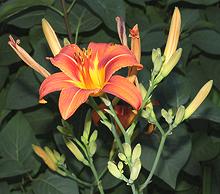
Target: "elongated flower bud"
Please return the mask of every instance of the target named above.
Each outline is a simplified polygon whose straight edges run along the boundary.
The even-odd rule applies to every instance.
[[[60,52],[61,48],[61,46],[57,37],[53,29],[50,25],[46,19],[42,19],[42,25],[43,31],[49,46],[54,56],[58,54]]]
[[[208,95],[211,89],[213,84],[213,80],[211,80],[207,82],[200,90],[190,104],[185,110],[184,120],[188,118],[192,115],[205,99]]]
[[[80,161],[84,163],[86,160],[81,152],[78,148],[72,141],[68,140],[65,141],[66,145],[75,157]]]
[[[123,145],[124,153],[127,158],[130,158],[131,156],[131,147],[128,143],[124,143]]]
[[[167,63],[168,62],[170,58],[176,50],[178,43],[180,34],[181,22],[181,17],[179,9],[176,6],[172,17],[169,33],[165,49],[164,53],[165,59],[165,63]]]
[[[57,171],[58,167],[57,166],[55,163],[47,153],[40,147],[36,145],[32,145],[34,151],[42,160],[43,158],[43,160],[48,167],[53,171]]]
[[[35,61],[23,48],[19,46],[20,41],[19,40],[15,41],[12,36],[9,36],[9,40],[10,39],[8,43],[11,47],[16,53],[26,64],[39,73],[44,77],[48,77],[50,74],[47,70]]]
[[[130,31],[129,37],[131,37],[131,50],[134,54],[138,62],[139,63],[140,63],[141,57],[141,47],[140,36],[139,31],[137,23]],[[132,76],[137,75],[137,67],[129,67],[128,75],[129,77]]]
[[[174,67],[175,67],[179,60],[182,54],[182,48],[179,48],[172,56],[167,63],[163,64],[162,68],[161,68],[160,72],[156,78],[155,77],[155,81],[156,85],[158,83],[171,72]]]
[[[176,114],[173,125],[175,127],[182,122],[185,114],[185,107],[181,105],[178,109],[176,113]]]
[[[132,181],[132,182],[138,178],[141,168],[141,163],[140,159],[137,159],[132,167],[130,177],[130,181]]]
[[[131,160],[133,164],[137,159],[139,159],[141,155],[141,146],[142,145],[138,144],[134,147],[132,154],[132,159]]]
[[[108,163],[107,169],[108,167],[109,172],[114,176],[119,179],[121,179],[122,175],[122,174],[118,168],[117,165],[110,161]]]

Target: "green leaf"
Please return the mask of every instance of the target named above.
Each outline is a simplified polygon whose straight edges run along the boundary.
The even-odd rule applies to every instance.
[[[72,29],[75,34],[77,27],[77,25],[81,26],[79,28],[79,32],[86,32],[94,30],[96,28],[102,23],[100,19],[94,14],[89,10],[83,6],[77,3],[76,3],[72,9],[69,15],[69,19],[71,22]]]
[[[0,37],[0,43],[1,41],[0,48],[0,56],[1,60],[0,62],[0,66],[8,65],[12,65],[10,64],[17,62],[21,60],[15,53],[12,48],[8,45],[9,38],[9,34],[5,34],[1,36]],[[32,51],[31,50],[30,46],[28,45],[27,38],[25,37],[21,37],[19,38],[21,41],[21,46],[28,52]],[[17,38],[15,37],[14,37],[15,39]]]
[[[1,77],[0,82],[0,90],[2,88],[7,78],[9,73],[9,69],[6,67],[1,67],[0,65],[0,79]]]
[[[206,16],[208,21],[213,24],[215,25],[213,26],[216,30],[220,31],[220,15],[219,8],[217,7],[207,7],[205,11]]]
[[[220,1],[218,0],[169,0],[168,3],[169,4],[171,4],[184,1],[185,2],[186,2],[197,5],[211,5],[216,3]]]
[[[94,12],[101,18],[107,27],[114,31],[116,31],[116,25],[115,18],[116,16],[120,16],[123,18],[125,18],[125,4],[123,0],[103,0],[101,1],[99,0],[94,3],[93,1],[89,0],[84,0],[92,10]]]
[[[74,181],[67,178],[65,178],[47,171],[46,173],[41,175],[36,179],[34,181],[32,187],[35,194],[44,194],[48,193],[59,194],[77,194],[79,193],[77,185]]]
[[[25,108],[34,106],[38,104],[39,96],[38,92],[39,88],[39,82],[36,78],[32,69],[28,67],[22,67],[17,74],[17,76],[13,83],[11,84],[8,92],[7,97],[6,107],[9,109],[23,109]]]
[[[44,107],[42,107],[40,108],[30,112],[25,113],[24,115],[27,119],[33,129],[35,133],[35,134],[39,134],[46,133],[51,130],[55,128],[55,124],[57,123],[54,123],[55,116],[53,112],[52,112],[48,109]]]
[[[36,143],[36,139],[35,139],[33,134],[32,129],[27,121],[24,117],[22,113],[17,113],[6,125],[3,129],[0,134],[0,155],[2,158],[0,161],[0,177],[6,177],[18,175],[22,174],[33,169],[33,164],[32,149],[31,144]]]
[[[220,34],[217,32],[213,30],[200,30],[196,31],[191,34],[191,38],[194,45],[195,45],[199,48],[206,52],[211,54],[220,55],[220,46],[219,41],[220,43]]]
[[[9,0],[2,4],[0,8],[0,22],[1,22],[10,17],[20,12],[21,11],[34,6],[47,6],[51,5],[54,1],[55,0],[37,0],[39,1],[33,0]]]
[[[32,27],[37,24],[40,24],[42,19],[43,18],[44,18],[45,11],[41,10],[34,10],[30,12],[28,12],[19,16],[17,16],[13,18],[9,21],[9,24],[13,25],[20,28],[23,28],[27,29]]]
[[[181,25],[181,30],[182,32],[185,31],[190,28],[193,27],[200,18],[199,10],[197,9],[182,9],[181,12],[181,20],[182,18]]]
[[[9,185],[5,182],[1,182],[0,185],[1,191],[0,189],[0,194],[10,194],[10,189]]]
[[[186,131],[186,129],[184,125],[180,125],[179,127],[175,129],[171,135],[168,138],[165,144],[165,146],[157,168],[155,174],[173,188],[175,188],[178,174],[188,159],[189,155],[191,151],[191,143],[190,138]],[[142,155],[141,159],[143,167],[149,171],[151,170],[156,154],[158,148],[160,137],[159,138],[157,134],[154,134],[149,137],[145,137],[143,140],[142,149]]]
[[[142,40],[141,38],[142,46],[142,51],[145,52],[151,52],[153,48],[161,48],[164,44],[166,40],[165,34],[164,33],[161,28],[165,25],[163,24],[160,24],[156,25],[149,30],[149,29],[145,31],[142,33],[141,34]]]

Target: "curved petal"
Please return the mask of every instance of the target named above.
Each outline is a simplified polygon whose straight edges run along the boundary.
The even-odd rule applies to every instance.
[[[50,93],[55,91],[59,91],[65,88],[72,87],[73,85],[73,83],[71,83],[71,79],[62,72],[58,72],[60,73],[55,73],[47,77],[42,83],[39,90],[40,98],[40,100],[42,100],[44,96]]]
[[[119,45],[113,45],[106,51],[105,55],[105,59],[104,57],[100,62],[99,67],[103,66],[105,67],[106,77],[106,81],[108,81],[113,74],[120,69],[124,67],[137,67],[138,70],[142,69],[143,67],[136,59],[135,55],[125,46]]]
[[[75,55],[82,52],[80,48],[76,45],[74,44],[70,44],[61,49],[60,53],[55,56],[54,58],[50,58],[51,63],[55,66],[57,67],[73,80],[79,80],[79,67],[77,62],[75,58],[74,57]]]
[[[104,87],[102,90],[102,92],[104,92],[112,94],[116,96],[125,101],[137,110],[141,107],[142,102],[142,98],[139,90],[127,79],[121,76],[115,75],[116,76],[112,76],[109,81]]]
[[[78,88],[74,87],[70,87],[72,88],[63,89],[60,94],[59,101],[59,109],[62,117],[65,121],[67,119],[74,114],[74,113],[79,107],[82,104],[87,100],[90,94],[94,92],[93,90],[85,90]]]

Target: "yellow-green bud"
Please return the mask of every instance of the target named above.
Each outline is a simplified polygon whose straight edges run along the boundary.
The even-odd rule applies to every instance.
[[[79,161],[84,162],[85,160],[84,156],[83,155],[76,145],[71,141],[70,140],[66,140],[66,145],[72,153]]]
[[[53,152],[49,147],[45,146],[44,149],[46,153],[51,159],[54,163],[57,163],[57,161],[56,157],[55,157]]]
[[[205,99],[208,95],[211,89],[213,84],[213,80],[211,80],[207,82],[200,90],[190,104],[185,110],[184,120],[188,118],[192,115]]]
[[[145,87],[144,87],[142,83],[140,83],[139,86],[139,88],[141,92],[142,99],[144,99],[147,93],[147,91]]]
[[[92,141],[96,141],[98,135],[98,131],[96,130],[95,129],[90,137],[90,141],[89,139],[90,143]]]
[[[179,48],[179,49],[175,51],[175,52],[171,57],[167,63],[163,64],[162,68],[161,68],[160,72],[157,77],[156,77],[154,81],[156,85],[157,84],[161,81],[162,81],[162,79],[168,75],[176,65],[178,62],[182,54],[182,48]]]
[[[131,162],[133,163],[138,159],[140,158],[141,154],[141,146],[142,145],[138,144],[134,147],[132,154],[132,157]]]
[[[119,167],[117,168],[121,171],[119,172],[123,172],[123,162],[119,161],[117,166]]]
[[[131,147],[128,143],[124,143],[123,145],[124,153],[127,158],[130,158],[131,156]]]
[[[140,159],[137,159],[132,167],[131,171],[130,178],[129,180],[133,182],[134,181],[138,178],[141,168],[141,163]]]
[[[176,113],[175,119],[173,125],[175,127],[182,122],[183,119],[185,114],[185,107],[181,105],[178,109]]]
[[[93,156],[95,154],[97,147],[97,145],[95,141],[91,141],[89,144],[89,151],[91,156]]]
[[[126,156],[122,153],[119,153],[118,156],[120,160],[125,161],[127,160]]]
[[[108,166],[107,166],[110,173],[117,178],[120,179],[122,178],[122,174],[118,168],[113,162],[109,161],[108,164]]]
[[[157,57],[161,57],[161,52],[160,48],[156,48],[158,49],[153,49],[152,52],[152,62],[154,63]]]
[[[71,44],[67,38],[64,38],[63,40],[64,46],[70,45]]]

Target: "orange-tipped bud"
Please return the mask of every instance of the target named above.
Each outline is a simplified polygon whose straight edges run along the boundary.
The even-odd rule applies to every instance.
[[[208,95],[211,89],[213,84],[213,80],[211,80],[207,82],[200,90],[190,104],[185,110],[184,120],[188,118],[192,115],[205,99]]]
[[[176,6],[172,17],[169,33],[165,49],[164,53],[165,59],[165,60],[164,64],[168,62],[170,58],[173,54],[176,51],[179,40],[180,35],[181,21],[181,17],[179,9]]]
[[[36,145],[32,145],[34,151],[42,160],[43,158],[43,160],[48,167],[53,171],[57,171],[58,168],[54,161],[54,159],[53,159],[40,147]]]
[[[50,25],[46,19],[42,19],[42,25],[43,31],[49,46],[54,56],[58,54],[60,52],[61,48],[61,46],[57,37],[53,29]]]
[[[44,68],[33,59],[23,48],[18,45],[20,42],[19,40],[15,41],[12,36],[9,36],[9,40],[10,39],[8,43],[11,47],[24,62],[29,66],[42,75],[42,76],[47,77],[51,74]]]

